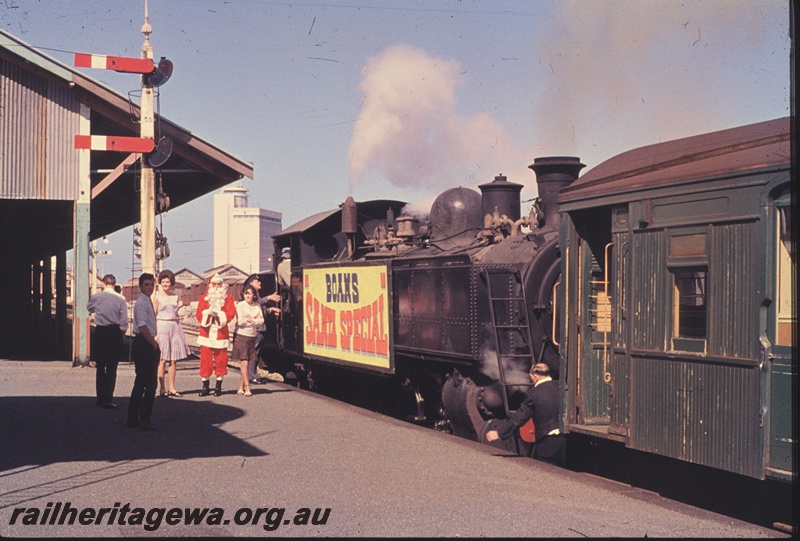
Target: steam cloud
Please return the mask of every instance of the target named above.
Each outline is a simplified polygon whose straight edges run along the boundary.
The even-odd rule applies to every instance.
[[[421,50],[405,45],[394,45],[368,60],[363,70],[362,89],[366,96],[359,119],[355,126],[349,151],[349,170],[351,187],[370,174],[379,174],[399,187],[439,189],[465,183],[473,169],[479,168],[484,171],[501,171],[504,163],[526,163],[521,156],[508,157],[518,152],[504,130],[489,114],[483,113],[470,118],[456,113],[456,88],[466,82],[457,61],[431,57]],[[479,178],[479,182],[490,180]]]
[[[521,52],[537,58],[539,69],[531,77],[536,89],[530,125],[531,138],[521,150],[496,120],[486,113],[468,117],[458,113],[456,89],[468,82],[457,60],[437,58],[408,45],[394,45],[366,61],[360,88],[366,96],[354,130],[348,156],[351,187],[373,175],[382,176],[395,186],[439,191],[456,185],[475,186],[503,171],[512,181],[532,185],[526,166],[537,156],[576,155],[590,168],[620,152],[651,143],[711,131],[762,120],[756,113],[741,115],[753,101],[764,102],[767,97],[788,110],[788,91],[767,86],[760,64],[765,55],[774,55],[767,39],[777,31],[774,12],[768,20],[759,1],[729,0],[714,2],[635,2],[599,2],[565,1],[556,3],[546,22],[536,25],[532,50]],[[731,57],[731,50],[744,51],[746,56]]]

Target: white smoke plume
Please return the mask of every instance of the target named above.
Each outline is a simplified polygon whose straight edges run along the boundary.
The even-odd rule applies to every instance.
[[[406,204],[403,208],[401,214],[413,216],[417,217],[420,221],[424,221],[428,219],[430,215],[430,211],[435,200],[439,194],[431,194]]]
[[[504,363],[503,369],[506,383],[510,385],[520,386],[518,390],[524,391],[531,382],[529,375],[530,364],[522,360],[507,359]],[[482,374],[496,381],[500,381],[500,371],[497,353],[488,346],[484,346],[481,350],[479,369]]]
[[[470,116],[459,113],[457,89],[470,83],[457,59],[439,58],[409,45],[394,45],[367,60],[360,88],[365,95],[359,120],[355,124],[348,156],[351,188],[361,181],[379,175],[396,186],[437,192],[457,185],[473,187],[503,172],[510,181],[524,184],[523,200],[533,195],[535,184],[527,166],[535,157],[556,155],[579,156],[589,169],[620,152],[644,145],[773,118],[749,112],[749,103],[785,104],[788,111],[788,57],[785,89],[766,86],[762,63],[765,55],[778,54],[770,48],[775,33],[786,32],[786,23],[777,20],[781,11],[763,0],[671,1],[563,1],[553,4],[546,17],[537,19],[532,29],[532,50],[519,52],[537,59],[538,70],[532,71],[530,101],[535,107],[526,111],[530,137],[526,142],[511,141],[505,128],[488,112]],[[732,58],[731,51],[745,52]],[[486,111],[497,104],[487,103]]]
[[[486,112],[469,118],[457,112],[456,89],[467,81],[457,60],[430,57],[422,50],[405,45],[394,45],[368,60],[363,70],[362,89],[365,95],[362,111],[355,125],[348,156],[351,187],[369,175],[380,175],[396,186],[438,191],[458,185],[470,185],[489,181],[512,162],[525,163],[526,158],[521,157],[503,128]],[[470,178],[477,168],[483,172],[479,178]]]

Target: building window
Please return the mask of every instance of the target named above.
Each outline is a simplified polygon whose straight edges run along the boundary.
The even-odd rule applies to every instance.
[[[705,339],[707,335],[708,312],[707,307],[706,285],[707,269],[681,269],[673,271],[675,288],[674,337],[681,338]]]

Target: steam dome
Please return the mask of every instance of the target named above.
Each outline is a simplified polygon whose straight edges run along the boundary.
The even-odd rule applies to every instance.
[[[445,249],[458,245],[470,244],[483,225],[481,196],[477,191],[467,188],[459,187],[447,190],[438,196],[431,207],[430,216],[432,231],[433,242],[438,246]]]

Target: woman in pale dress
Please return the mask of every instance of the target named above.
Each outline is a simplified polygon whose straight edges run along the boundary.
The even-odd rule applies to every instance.
[[[178,313],[179,303],[179,296],[172,293],[175,282],[174,273],[168,270],[164,270],[158,275],[160,289],[153,297],[153,304],[155,309],[157,322],[157,340],[160,346],[161,354],[158,370],[158,378],[161,396],[182,396],[175,388],[176,367],[177,361],[187,358],[190,354],[184,332],[180,324]],[[165,369],[168,364],[168,386],[165,386]]]

